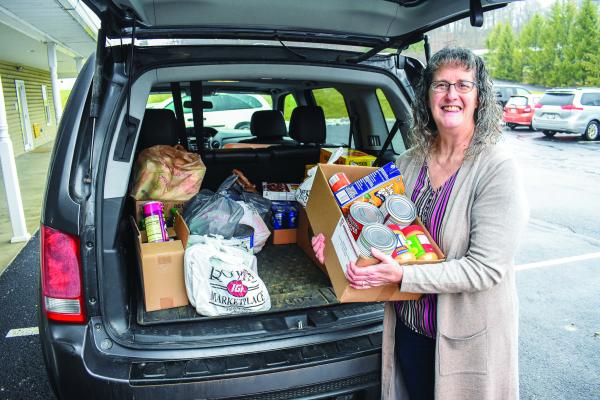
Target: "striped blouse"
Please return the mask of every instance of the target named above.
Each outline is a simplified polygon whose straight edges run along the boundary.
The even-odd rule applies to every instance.
[[[439,243],[440,230],[450,195],[455,182],[458,170],[441,186],[435,190],[431,186],[426,162],[424,162],[417,178],[411,199],[417,210],[417,214],[436,242]],[[400,301],[395,303],[397,315],[405,325],[414,331],[431,338],[436,338],[436,294],[426,294],[416,301]]]

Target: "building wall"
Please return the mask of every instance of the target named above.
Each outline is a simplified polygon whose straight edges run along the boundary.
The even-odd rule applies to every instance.
[[[34,137],[34,148],[54,139],[57,131],[57,123],[53,104],[51,79],[49,71],[11,63],[0,60],[0,75],[2,83],[9,132],[12,142],[15,156],[24,153],[24,134],[21,127],[21,117],[18,109],[15,79],[24,81],[30,121],[33,130],[33,125],[38,124],[40,128],[40,133],[38,137]],[[48,125],[42,94],[42,85],[46,86],[47,101],[50,113],[50,120]]]

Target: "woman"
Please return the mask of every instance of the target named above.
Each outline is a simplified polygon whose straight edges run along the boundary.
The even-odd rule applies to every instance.
[[[397,164],[403,175],[408,196],[415,203],[419,216],[446,255],[446,261],[428,265],[400,265],[390,257],[373,248],[372,254],[382,262],[376,265],[359,268],[353,263],[348,264],[347,278],[353,288],[362,289],[393,283],[400,285],[402,291],[425,294],[418,301],[388,302],[385,309],[382,355],[382,397],[388,399],[518,399],[517,330],[518,309],[513,262],[519,236],[528,217],[516,163],[498,143],[501,133],[499,124],[501,113],[492,90],[492,83],[481,59],[465,48],[445,48],[432,57],[417,88],[413,111],[412,148],[399,157]],[[317,258],[323,263],[324,236],[319,234],[312,241]]]

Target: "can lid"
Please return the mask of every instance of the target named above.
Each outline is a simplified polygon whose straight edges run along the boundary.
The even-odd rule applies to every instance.
[[[388,252],[392,251],[396,248],[397,242],[396,236],[391,229],[381,224],[376,223],[365,225],[361,233],[361,239],[367,248],[374,247],[384,252]]]
[[[394,219],[402,221],[412,222],[416,217],[416,209],[413,203],[406,197],[402,195],[392,195],[387,198],[385,203],[385,207],[387,211]]]
[[[410,225],[403,229],[402,228],[402,233],[406,236],[410,235],[411,233],[420,232],[420,233],[424,232],[423,228],[421,226],[417,225]]]
[[[358,222],[364,225],[371,223],[383,223],[384,218],[382,213],[377,207],[372,204],[364,202],[354,202],[350,208],[349,212],[352,217]]]

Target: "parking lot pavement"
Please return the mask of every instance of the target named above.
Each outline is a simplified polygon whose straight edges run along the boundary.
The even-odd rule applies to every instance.
[[[51,141],[36,148],[15,158],[25,217],[28,232],[32,235],[39,229],[41,206],[45,189],[47,175],[49,162],[54,141]],[[25,242],[17,243],[10,243],[12,235],[12,229],[2,174],[0,174],[0,217],[0,273],[1,275],[10,262],[26,244]]]

